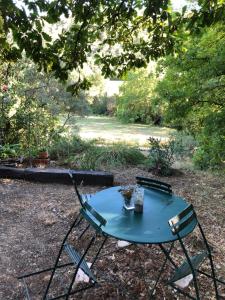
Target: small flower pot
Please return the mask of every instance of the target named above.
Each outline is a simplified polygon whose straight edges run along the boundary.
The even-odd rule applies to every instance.
[[[41,159],[47,159],[49,157],[48,152],[49,151],[41,151],[40,153],[39,151],[38,158]]]
[[[33,168],[34,167],[39,167],[44,168],[48,166],[49,164],[49,159],[47,158],[34,158],[32,161]]]

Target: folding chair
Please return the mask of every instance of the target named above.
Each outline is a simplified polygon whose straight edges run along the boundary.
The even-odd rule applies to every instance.
[[[72,183],[74,187],[75,192],[78,198],[79,202],[82,208],[83,206],[84,208],[84,203],[89,201],[92,196],[92,194],[81,194],[79,191],[75,177],[73,173],[69,169],[68,174],[70,176]],[[90,225],[89,223],[88,223],[84,230],[81,233],[79,237],[80,238],[82,237],[85,232],[89,229]],[[79,216],[79,221],[78,226],[83,220],[83,218],[80,213]]]
[[[189,205],[182,211],[180,213],[169,220],[169,225],[173,234],[177,236],[177,240],[179,241],[180,245],[186,259],[181,265],[176,267],[173,275],[168,283],[179,292],[184,295],[192,299],[200,299],[200,295],[197,275],[201,274],[211,279],[213,283],[216,299],[219,299],[218,288],[218,283],[225,285],[224,281],[220,280],[216,277],[214,265],[210,247],[202,228],[198,220],[195,212],[192,205]],[[184,229],[193,222],[197,222],[197,228],[198,226],[203,242],[204,248],[201,252],[191,257],[188,250],[186,244],[181,236],[181,232],[186,230]],[[195,297],[194,297],[180,289],[174,284],[179,280],[185,277],[191,273],[193,277],[193,281],[195,292]],[[208,260],[208,264],[210,268],[211,272],[209,273],[200,270],[200,265],[206,260]],[[169,255],[169,253],[167,253],[169,260],[175,265],[172,259]]]
[[[160,191],[165,192],[169,194],[172,194],[172,188],[170,184],[160,181],[153,179],[140,176],[137,176],[136,179],[136,183],[139,185],[143,186],[147,188],[155,189]]]
[[[80,194],[79,190],[78,189],[77,182],[76,182],[74,174],[70,171],[72,170],[69,170],[68,173],[70,177],[74,187],[76,193],[79,201],[82,207],[83,207],[83,203],[86,201],[89,201],[92,195],[93,194]]]
[[[88,203],[93,195],[94,194],[81,194],[79,191],[78,187],[74,174],[69,169],[68,173],[70,177],[72,182],[77,196],[81,206],[82,208],[84,205],[85,202],[87,206],[87,201]],[[81,238],[85,232],[89,229],[90,225],[89,221],[84,229],[80,234],[78,238]],[[108,254],[113,253],[122,249],[115,249],[117,250],[106,251],[108,252],[104,255],[110,255]],[[107,246],[109,250],[111,247],[112,249],[112,245],[115,243],[113,242]],[[80,212],[79,218],[80,216],[80,221],[81,223],[83,219],[81,214]],[[106,247],[105,249],[107,250]]]
[[[97,250],[95,255],[89,268],[85,258],[94,242],[96,238],[97,234],[102,234],[102,230],[101,227],[106,225],[106,220],[86,202],[84,202],[80,212],[82,217],[86,219],[94,230],[94,234],[91,238],[87,246],[84,250],[82,255],[72,245],[67,242],[68,238],[72,231],[79,221],[79,216],[75,219],[64,238],[60,247],[55,263],[53,267],[18,277],[18,279],[23,280],[24,285],[25,289],[25,293],[26,299],[31,299],[30,293],[27,284],[26,286],[25,278],[47,272],[51,272],[50,278],[49,280],[42,299],[45,300],[52,300],[62,298],[69,299],[69,296],[76,293],[94,286],[97,282],[96,278],[92,271],[92,269],[97,258],[107,239],[105,235],[103,241]],[[75,265],[74,271],[70,283],[66,292],[56,296],[51,296],[50,294],[53,281],[53,278],[56,277],[56,271],[65,267],[72,266],[70,265]],[[81,270],[87,275],[89,279],[89,283],[84,287],[75,289],[73,288],[76,277],[79,270]],[[63,264],[59,263],[63,253],[67,253],[71,261],[71,262]]]

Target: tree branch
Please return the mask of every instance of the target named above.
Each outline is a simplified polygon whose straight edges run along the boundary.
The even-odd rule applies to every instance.
[[[211,104],[221,107],[225,106],[224,105],[224,104],[214,101],[202,100],[199,100],[192,102],[192,105],[196,105],[205,103],[209,104],[213,105]],[[222,103],[225,99],[221,99],[221,101]]]

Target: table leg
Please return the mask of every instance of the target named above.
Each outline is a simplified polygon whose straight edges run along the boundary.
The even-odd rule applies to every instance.
[[[177,265],[173,260],[170,255],[171,252],[174,246],[174,242],[173,242],[169,250],[169,251],[161,244],[159,244],[159,246],[162,251],[167,258],[175,268],[179,267]]]

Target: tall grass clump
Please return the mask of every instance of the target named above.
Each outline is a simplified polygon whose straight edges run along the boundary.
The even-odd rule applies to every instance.
[[[77,136],[73,136],[72,138],[63,137],[49,147],[49,152],[51,159],[56,160],[64,164],[68,164],[73,167],[78,169],[89,170],[101,170],[114,167],[119,167],[131,165],[137,165],[144,164],[146,159],[145,157],[138,148],[133,146],[129,146],[125,144],[120,143],[116,143],[111,145],[106,145],[102,144],[102,141],[96,140],[90,140],[86,141]]]
[[[93,145],[88,149],[83,154],[79,159],[78,166],[81,169],[98,170],[115,167],[120,167],[130,165],[136,165],[144,163],[146,157],[141,153],[139,149],[135,147],[130,147],[120,143],[106,146],[99,146]]]
[[[76,155],[85,151],[94,143],[94,141],[90,141],[88,142],[83,140],[79,137],[78,136],[74,136],[71,138],[61,137],[60,139],[50,146],[52,147],[49,148],[49,152],[51,159],[58,160],[63,160],[67,159],[72,156]]]

